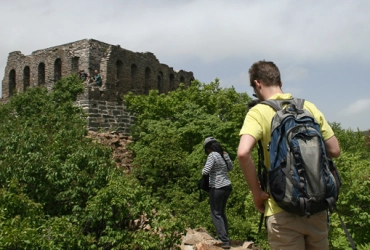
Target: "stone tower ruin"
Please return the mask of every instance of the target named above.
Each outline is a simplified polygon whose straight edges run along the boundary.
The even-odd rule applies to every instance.
[[[134,117],[129,116],[122,101],[122,96],[130,91],[136,94],[148,94],[150,89],[155,89],[162,93],[167,93],[177,88],[181,82],[188,86],[194,78],[193,72],[177,71],[165,64],[160,63],[154,54],[149,52],[142,53],[130,51],[122,48],[118,45],[112,45],[92,39],[85,39],[79,41],[35,51],[31,55],[25,56],[19,51],[10,52],[8,58],[2,83],[2,103],[6,103],[13,94],[22,92],[29,88],[37,86],[43,86],[51,89],[54,83],[63,77],[72,74],[77,74],[80,69],[93,76],[94,69],[99,71],[103,81],[103,87],[87,87],[75,104],[80,106],[88,113],[87,125],[89,130],[116,130],[125,134],[129,134],[129,128],[133,122]]]

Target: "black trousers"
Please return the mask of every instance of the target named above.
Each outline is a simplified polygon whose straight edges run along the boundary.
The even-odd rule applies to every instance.
[[[227,201],[232,191],[232,186],[230,185],[218,189],[214,188],[211,188],[210,193],[210,207],[212,220],[219,238],[222,242],[229,242],[230,240],[228,234],[228,223],[225,211],[226,207]]]

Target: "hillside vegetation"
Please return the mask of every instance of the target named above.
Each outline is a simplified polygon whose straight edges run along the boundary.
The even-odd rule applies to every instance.
[[[85,113],[73,104],[78,94],[82,93],[84,87],[75,76],[69,76],[56,83],[51,93],[42,88],[33,88],[12,98],[10,102],[0,107],[0,180],[0,249],[176,249],[187,228],[205,228],[210,234],[215,233],[210,217],[208,201],[205,192],[201,195],[196,185],[206,158],[202,146],[203,139],[208,136],[215,136],[234,160],[239,140],[238,133],[247,111],[246,103],[251,100],[245,93],[237,93],[233,88],[221,88],[217,79],[208,85],[194,81],[188,89],[183,86],[167,95],[152,91],[147,95],[136,96],[128,93],[124,98],[128,108],[138,117],[132,131],[132,141],[129,145],[134,161],[126,168],[120,168],[111,147],[102,144],[86,130]],[[370,245],[370,171],[368,167],[370,151],[362,132],[341,129],[340,124],[332,123],[342,148],[342,155],[335,161],[340,171],[343,182],[338,209],[359,249],[368,249]],[[254,208],[247,186],[242,176],[237,160],[235,160],[235,169],[229,174],[234,188],[227,207],[231,238],[237,240],[252,240],[260,247],[268,249],[265,232],[257,233],[259,215]],[[330,239],[331,249],[347,249],[349,245],[336,213],[332,213],[330,225]]]

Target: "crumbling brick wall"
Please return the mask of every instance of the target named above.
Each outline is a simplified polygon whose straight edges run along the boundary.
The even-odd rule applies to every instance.
[[[146,94],[152,89],[157,89],[161,93],[166,93],[177,88],[182,81],[187,87],[194,78],[193,73],[181,70],[177,71],[165,64],[160,63],[153,53],[147,52],[143,53],[130,51],[122,48],[118,45],[112,45],[92,39],[86,39],[36,51],[26,57],[19,51],[9,53],[8,59],[2,84],[2,97],[1,102],[7,102],[9,98],[17,92],[22,92],[31,87],[42,86],[51,89],[54,83],[66,75],[77,74],[80,69],[92,75],[94,70],[98,70],[103,80],[103,88],[94,88],[88,87],[78,100],[76,104],[81,106],[88,114],[88,126],[90,130],[110,130],[114,129],[127,134],[128,130],[134,119],[128,115],[122,101],[122,96],[130,91],[136,94]]]

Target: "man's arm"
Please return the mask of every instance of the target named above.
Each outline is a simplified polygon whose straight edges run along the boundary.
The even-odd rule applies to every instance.
[[[336,158],[339,157],[340,153],[340,148],[339,143],[336,137],[334,135],[327,140],[325,142],[326,147],[328,156],[332,158]]]
[[[241,135],[240,141],[237,154],[238,156],[239,163],[246,181],[251,191],[253,196],[253,200],[256,207],[259,212],[264,213],[265,208],[264,201],[269,198],[269,194],[262,190],[258,181],[256,170],[253,160],[251,156],[252,150],[256,142],[255,138],[250,135]]]

